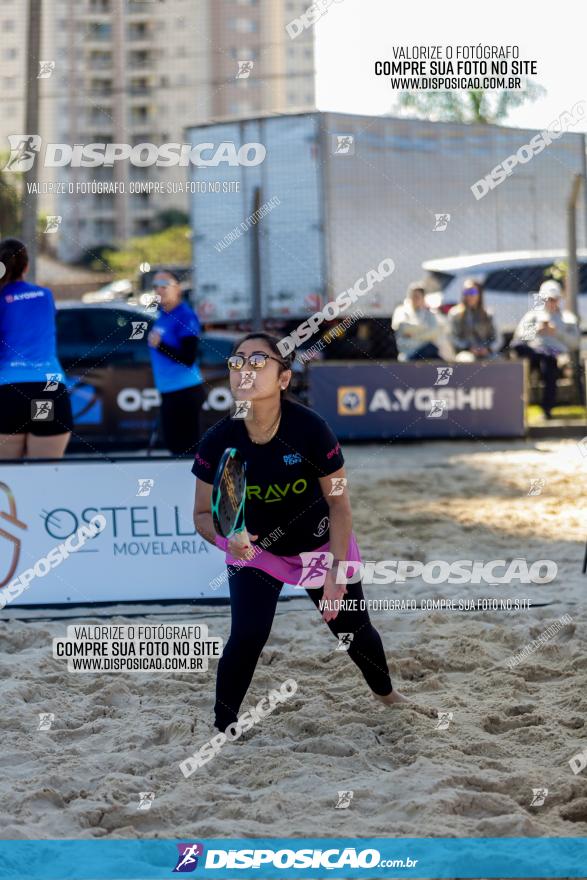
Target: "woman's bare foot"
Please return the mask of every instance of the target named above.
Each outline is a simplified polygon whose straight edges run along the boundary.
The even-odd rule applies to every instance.
[[[438,711],[418,704],[413,702],[398,691],[393,690],[390,694],[383,696],[372,692],[374,697],[383,704],[396,707],[401,706],[406,706],[429,717],[435,718],[438,717]]]
[[[384,696],[373,693],[376,699],[382,703],[388,705],[406,704],[410,704],[410,700],[398,691],[392,690],[390,694]]]

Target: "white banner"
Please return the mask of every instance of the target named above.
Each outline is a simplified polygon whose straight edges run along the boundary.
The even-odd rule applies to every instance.
[[[0,464],[0,608],[26,605],[87,604],[102,602],[210,599],[226,598],[229,594],[223,553],[197,535],[192,522],[195,482],[189,461],[144,458],[130,461],[41,463]],[[283,595],[298,595],[293,587],[284,587]]]

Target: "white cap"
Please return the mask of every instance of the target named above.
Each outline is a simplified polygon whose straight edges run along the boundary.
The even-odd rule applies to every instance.
[[[547,280],[542,283],[539,292],[542,299],[559,299],[562,295],[562,286],[555,280]]]

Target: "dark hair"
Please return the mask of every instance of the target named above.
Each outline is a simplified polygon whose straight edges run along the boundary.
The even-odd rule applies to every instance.
[[[160,268],[154,273],[153,278],[159,274],[166,274],[170,276],[179,284],[181,284],[181,281],[177,273],[171,270],[164,268]]]
[[[406,296],[409,297],[413,292],[420,291],[424,296],[426,293],[425,282],[413,282],[409,284],[406,292]]]
[[[465,279],[463,286],[463,291],[461,297],[461,302],[464,303],[465,296],[464,295],[465,291],[472,289],[478,290],[479,298],[476,308],[480,310],[484,311],[484,287],[481,281],[468,277],[470,278]]]
[[[0,241],[0,261],[5,267],[5,273],[0,279],[0,290],[7,284],[20,279],[28,264],[28,254],[25,244],[19,240],[14,238],[8,238]]]
[[[232,354],[235,354],[239,347],[246,341],[253,339],[258,339],[264,341],[268,346],[272,352],[279,360],[281,365],[279,371],[279,375],[286,370],[291,370],[295,359],[295,350],[286,355],[282,355],[278,347],[279,337],[273,335],[264,331],[258,331],[249,333],[240,339],[233,347]],[[287,390],[282,390],[281,395],[283,396],[287,394]]]

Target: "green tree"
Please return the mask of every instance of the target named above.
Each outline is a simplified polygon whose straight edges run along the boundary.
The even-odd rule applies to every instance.
[[[187,226],[175,226],[160,232],[145,236],[130,239],[120,250],[104,250],[103,258],[113,272],[120,277],[132,278],[138,273],[140,264],[147,263],[154,265],[159,264],[189,264],[191,260],[191,229]]]
[[[485,124],[502,122],[512,110],[527,102],[532,102],[546,94],[546,90],[541,86],[526,79],[521,90],[478,90],[456,91],[404,91],[400,93],[395,111],[408,111],[405,115],[437,121],[448,121],[464,123],[480,123]]]
[[[186,226],[189,222],[189,217],[186,212],[178,209],[171,208],[160,212],[154,218],[155,227],[160,231],[176,226]]]
[[[16,237],[20,234],[21,216],[21,200],[18,182],[20,175],[0,170],[0,238],[11,237]],[[8,158],[9,154],[3,152],[0,156],[0,167],[4,167]]]

